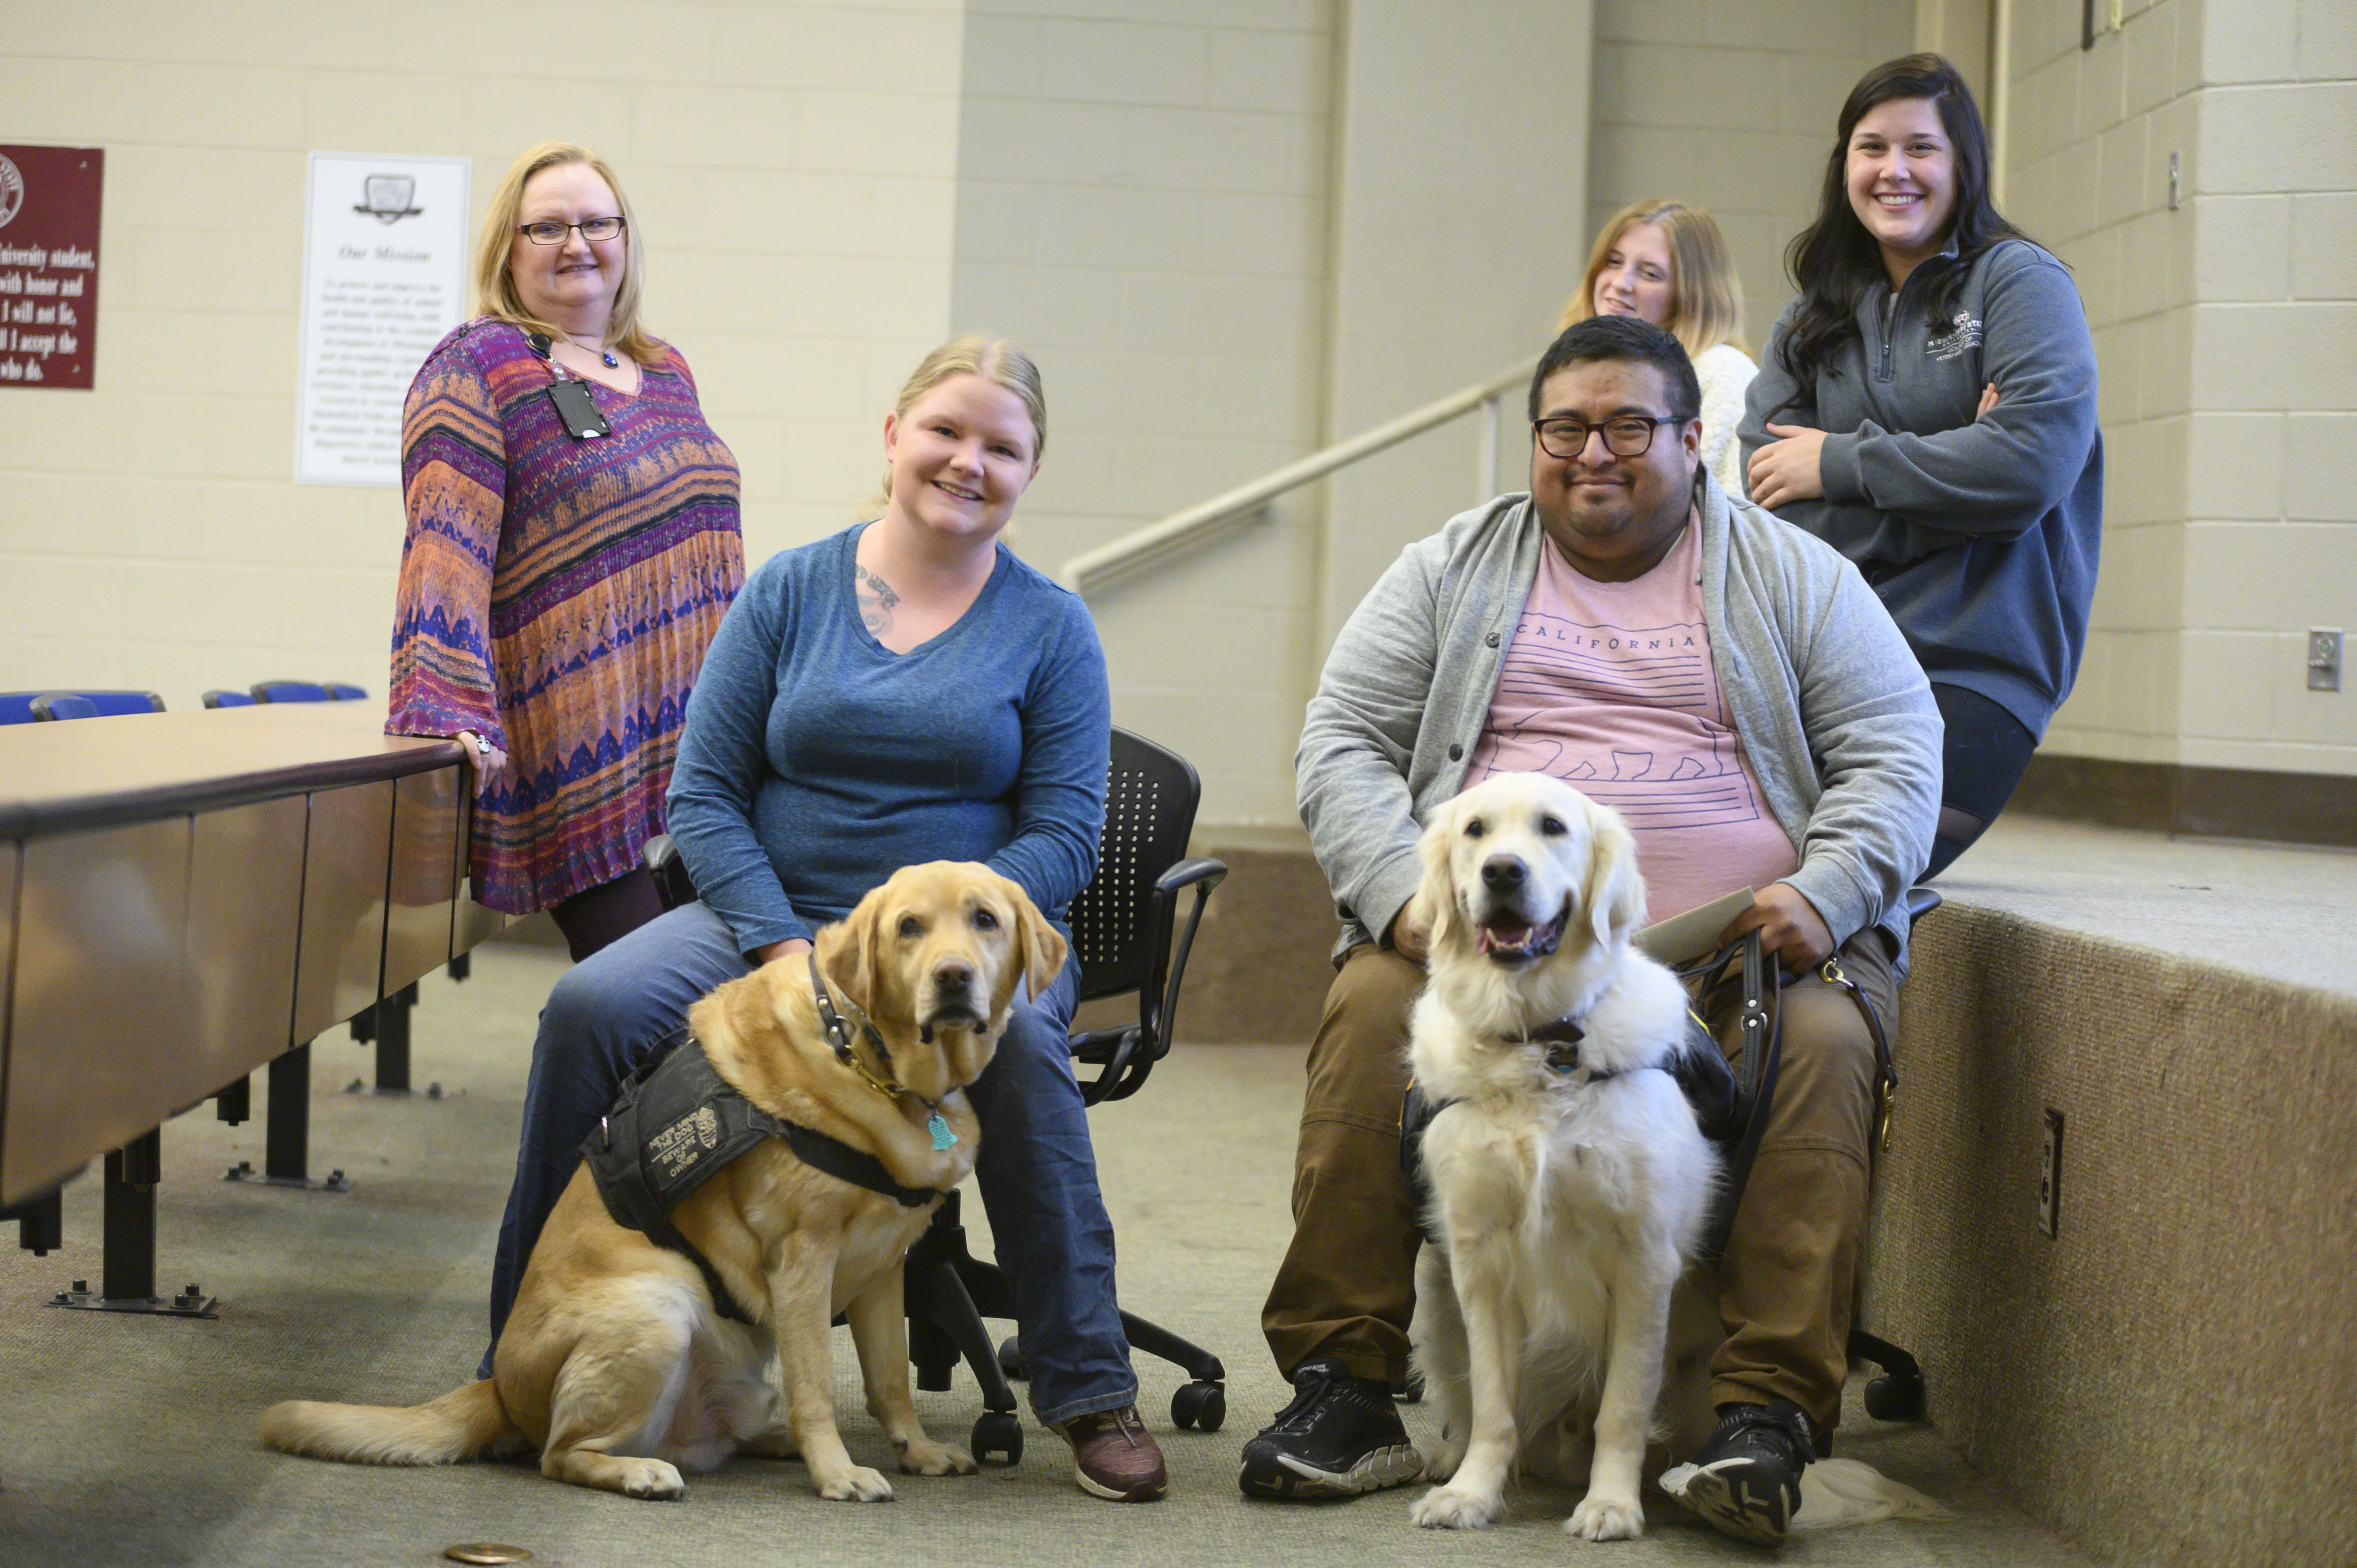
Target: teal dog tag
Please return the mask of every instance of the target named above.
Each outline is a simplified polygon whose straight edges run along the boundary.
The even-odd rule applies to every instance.
[[[941,1112],[937,1109],[930,1116],[927,1125],[935,1152],[945,1151],[955,1145],[958,1140]]]

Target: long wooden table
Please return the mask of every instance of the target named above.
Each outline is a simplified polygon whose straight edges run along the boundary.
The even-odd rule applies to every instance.
[[[129,1144],[179,1112],[461,955],[506,923],[467,896],[464,853],[470,800],[457,743],[383,736],[380,702],[275,705],[0,726],[0,1208],[43,1193],[100,1155]]]

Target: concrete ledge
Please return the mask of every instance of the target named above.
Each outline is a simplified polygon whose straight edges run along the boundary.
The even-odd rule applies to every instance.
[[[1862,1320],[1923,1362],[1937,1430],[2045,1523],[2108,1562],[2231,1564],[2344,1561],[2357,1532],[2357,1468],[2345,1432],[2357,1385],[2346,1329],[2357,1286],[2357,1218],[2350,1163],[2357,1144],[2357,1001],[1956,900],[1923,920],[1900,1010],[1900,1090],[1890,1149],[1876,1171]],[[2065,1116],[2057,1234],[2050,1240],[2036,1224],[2043,1122],[2050,1107]]]

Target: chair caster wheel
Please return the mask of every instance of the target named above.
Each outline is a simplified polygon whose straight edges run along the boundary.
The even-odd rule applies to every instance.
[[[1915,1422],[1923,1419],[1926,1402],[1925,1385],[1920,1376],[1906,1376],[1897,1373],[1887,1373],[1868,1380],[1863,1391],[1863,1401],[1867,1412],[1877,1420],[1890,1422]]]
[[[1003,1375],[1011,1381],[1024,1380],[1027,1377],[1018,1337],[1011,1336],[1001,1342],[997,1349],[997,1359]]]
[[[1173,1425],[1182,1430],[1199,1430],[1207,1434],[1216,1432],[1224,1422],[1225,1409],[1224,1391],[1222,1384],[1214,1381],[1193,1381],[1183,1386],[1174,1394],[1171,1409]]]
[[[1011,1466],[1020,1462],[1024,1445],[1024,1433],[1020,1423],[1014,1414],[999,1412],[985,1412],[974,1423],[970,1439],[970,1449],[978,1463],[989,1463],[995,1455]]]

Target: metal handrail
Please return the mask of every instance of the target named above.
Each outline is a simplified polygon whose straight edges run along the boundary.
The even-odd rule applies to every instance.
[[[1495,494],[1498,404],[1505,393],[1527,383],[1536,366],[1535,358],[1297,461],[1239,488],[1066,560],[1058,575],[1065,585],[1082,594],[1161,564],[1252,519],[1278,496],[1477,409],[1483,410],[1483,437],[1477,462],[1477,502]]]

